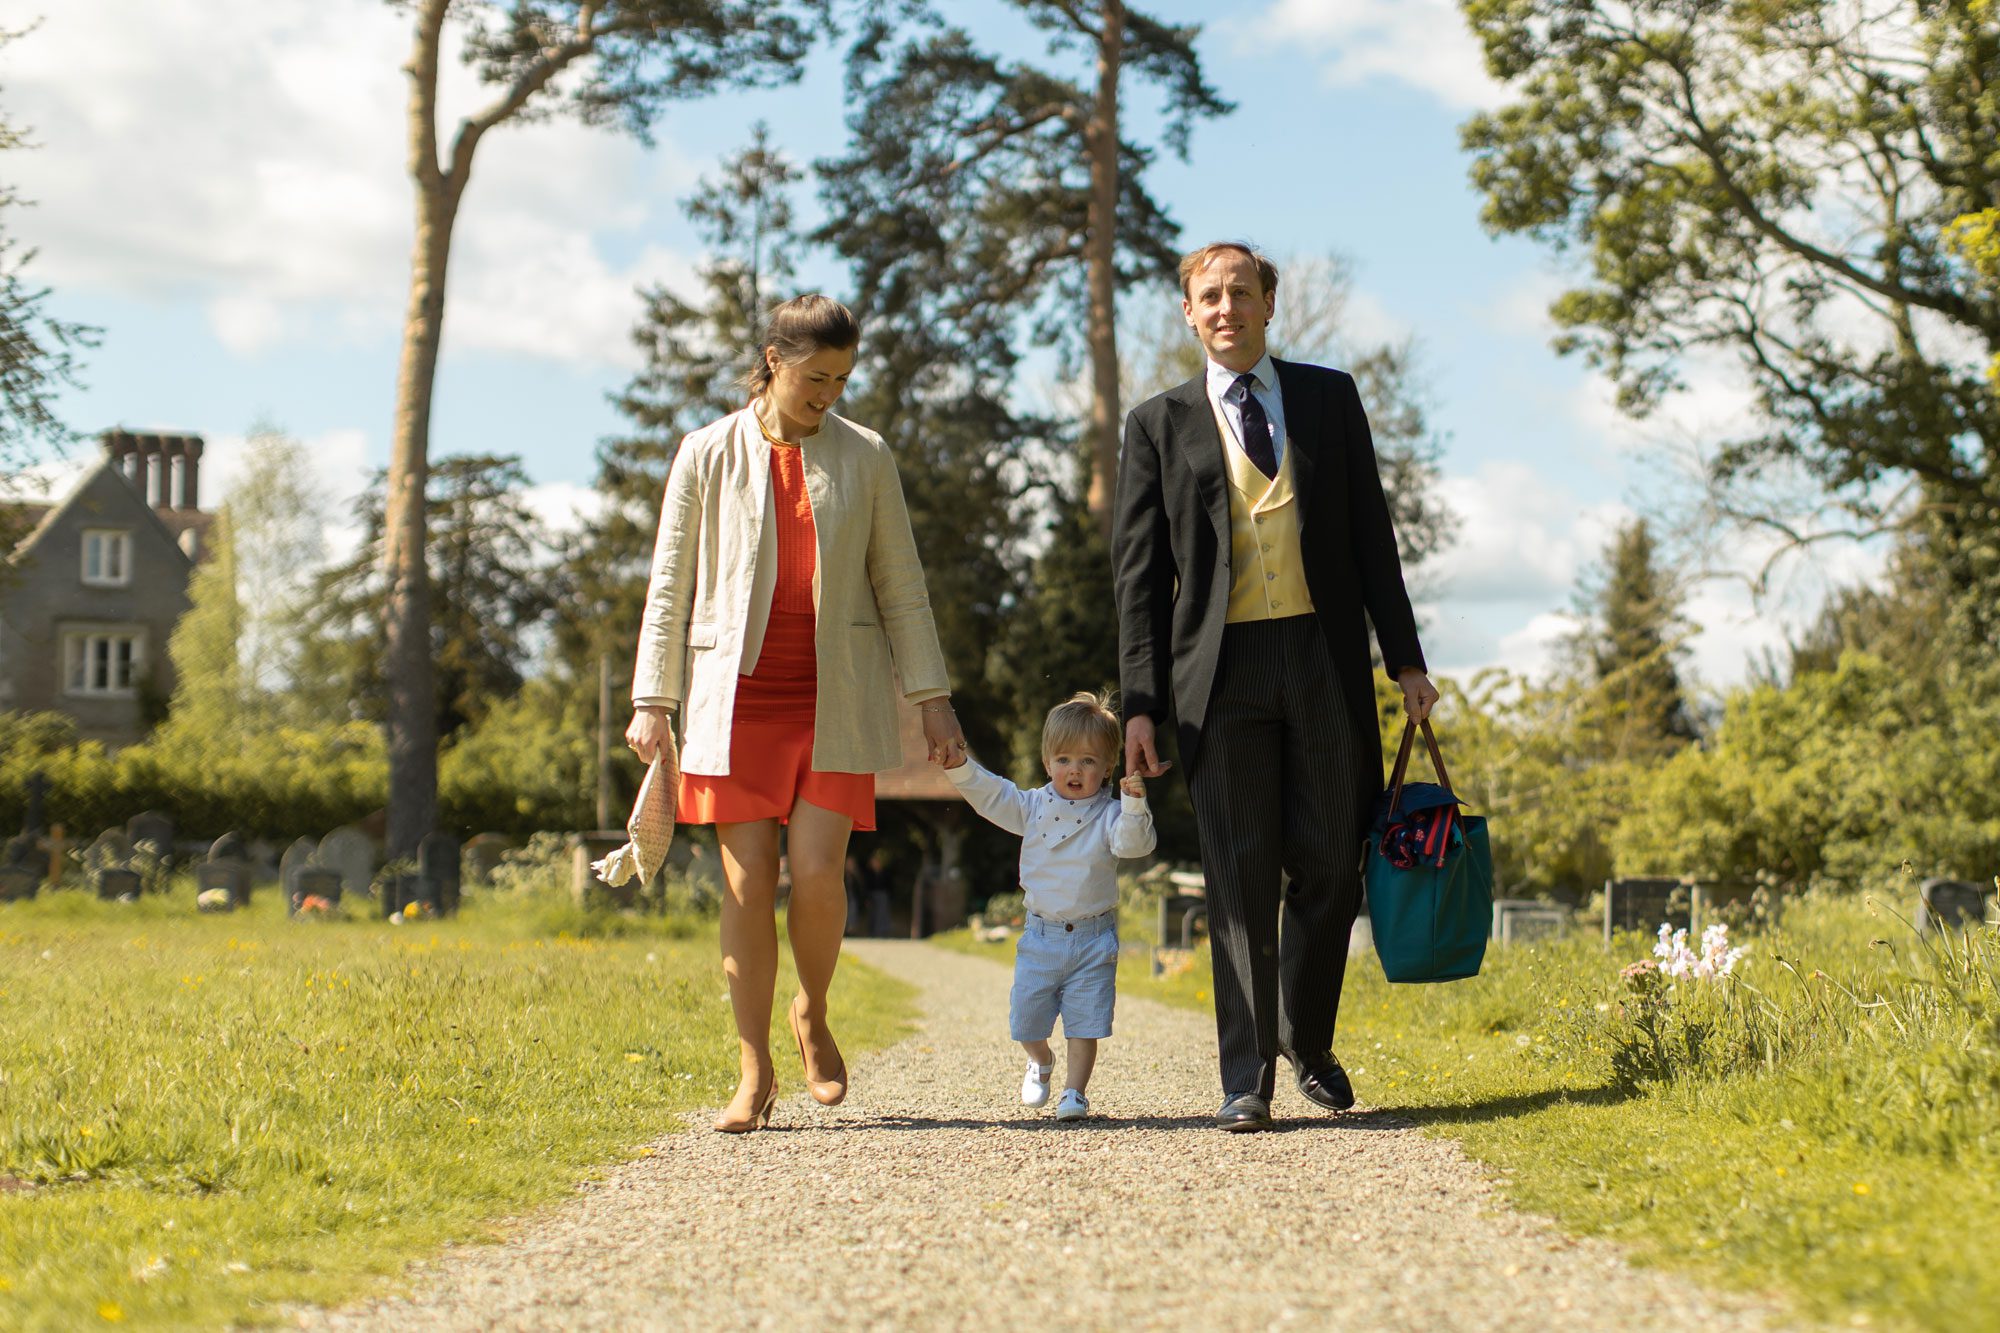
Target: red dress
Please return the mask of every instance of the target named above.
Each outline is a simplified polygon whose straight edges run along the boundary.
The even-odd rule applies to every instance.
[[[774,818],[787,822],[797,800],[848,816],[858,831],[874,830],[874,774],[820,772],[811,767],[817,688],[813,584],[816,565],[816,536],[800,448],[771,439],[771,483],[777,519],[777,575],[770,615],[759,657],[751,672],[739,676],[732,717],[729,775],[684,774],[676,821],[683,824],[732,823]]]

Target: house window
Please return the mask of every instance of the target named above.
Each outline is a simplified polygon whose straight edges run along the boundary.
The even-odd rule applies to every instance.
[[[93,628],[66,633],[63,639],[65,691],[71,695],[117,697],[132,697],[144,662],[145,632],[131,629]]]
[[[96,586],[124,586],[130,582],[130,532],[123,530],[90,529],[83,532],[82,576],[84,584]]]

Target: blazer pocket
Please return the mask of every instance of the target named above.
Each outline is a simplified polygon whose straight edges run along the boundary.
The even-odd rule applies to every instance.
[[[850,622],[852,627],[861,628],[878,628],[878,621],[872,620],[855,620]]]
[[[706,649],[714,647],[716,642],[716,630],[713,622],[691,622],[688,629],[687,644],[690,649]]]

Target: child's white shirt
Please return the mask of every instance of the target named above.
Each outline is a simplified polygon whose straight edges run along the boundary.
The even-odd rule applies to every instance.
[[[944,770],[975,810],[990,822],[1022,837],[1019,874],[1029,910],[1044,917],[1075,922],[1107,912],[1117,906],[1116,860],[1147,855],[1157,845],[1154,821],[1145,797],[1124,795],[1109,783],[1090,799],[1071,800],[1056,793],[1051,783],[1027,792],[969,759],[961,765]]]

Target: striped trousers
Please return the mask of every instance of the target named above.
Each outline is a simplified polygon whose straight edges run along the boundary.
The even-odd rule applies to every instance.
[[[1188,782],[1197,821],[1208,898],[1221,1075],[1225,1094],[1273,1092],[1276,1058],[1286,1050],[1314,1059],[1330,1052],[1352,929],[1361,897],[1360,849],[1377,774],[1372,779],[1316,616],[1226,625],[1211,697]]]

